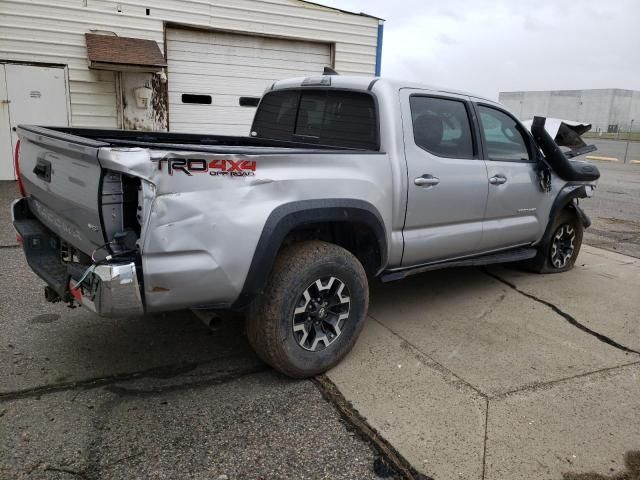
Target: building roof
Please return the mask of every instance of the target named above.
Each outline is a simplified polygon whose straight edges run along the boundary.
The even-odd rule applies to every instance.
[[[635,93],[640,92],[639,90],[616,88],[594,88],[590,89],[576,89],[568,90],[564,89],[560,90],[544,90],[510,91],[499,92],[500,95],[507,94],[511,95],[532,94],[547,94],[549,93],[555,95],[574,95],[582,93],[617,93],[621,92],[630,93]]]
[[[151,70],[166,67],[167,65],[163,55],[158,45],[155,41],[151,40],[117,36],[86,33],[85,36],[89,61],[92,68],[106,68],[117,69],[118,66],[129,66],[147,68]]]
[[[383,21],[386,19],[372,15],[362,12],[354,12],[338,8],[325,5],[321,3],[307,0],[298,0],[305,3],[313,5],[348,14],[354,15],[358,15],[372,18]]]

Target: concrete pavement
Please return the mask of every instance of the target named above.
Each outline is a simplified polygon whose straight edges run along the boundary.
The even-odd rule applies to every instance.
[[[596,471],[604,475],[624,471],[623,458],[626,451],[640,449],[640,337],[638,314],[640,310],[640,261],[591,247],[585,247],[575,269],[567,274],[541,276],[506,268],[493,268],[486,271],[469,269],[429,273],[397,284],[381,285],[373,291],[369,323],[351,355],[327,375],[369,422],[421,472],[436,479],[561,479],[563,473]]]

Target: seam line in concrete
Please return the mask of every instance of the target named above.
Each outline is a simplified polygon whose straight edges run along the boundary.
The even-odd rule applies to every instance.
[[[201,362],[179,363],[169,365],[161,366],[139,371],[112,375],[103,377],[97,377],[81,380],[50,385],[44,385],[26,389],[0,393],[0,404],[6,402],[20,399],[33,397],[78,389],[89,390],[121,382],[153,377],[162,378],[169,378],[181,375],[196,368],[204,365],[211,364],[224,360],[238,357],[238,355],[230,355]],[[248,371],[247,375],[253,373],[257,373],[254,371]],[[191,382],[185,386],[190,386],[195,382]]]
[[[446,372],[453,377],[472,390],[478,395],[485,400],[485,418],[482,461],[482,480],[485,478],[486,456],[487,447],[488,427],[489,403],[490,397],[473,385],[449,369],[429,355],[424,352],[411,342],[406,339],[392,329],[370,314],[368,314],[369,317],[402,341],[406,342],[412,348],[421,355],[425,357],[438,367],[436,370],[441,370],[441,372]]]
[[[594,337],[600,341],[611,346],[623,351],[630,353],[640,354],[640,352],[625,346],[617,342],[611,338],[605,335],[595,331],[584,325],[577,320],[572,316],[562,310],[554,304],[538,297],[532,294],[527,293],[520,289],[514,284],[483,268],[482,271],[487,275],[504,284],[524,296],[548,307],[563,318],[569,323],[580,330]]]
[[[532,384],[521,387],[489,397],[490,400],[501,400],[516,394],[528,392],[532,392],[548,388],[559,384],[568,382],[572,380],[592,376],[596,376],[605,373],[633,366],[640,365],[640,361],[637,361],[629,363],[582,373],[571,376],[540,383]]]
[[[466,386],[471,389],[483,398],[488,398],[488,395],[480,390],[472,384],[452,371],[436,360],[428,354],[424,352],[414,344],[374,317],[369,313],[368,316],[390,332],[395,336],[405,342],[420,354],[427,358],[441,369],[457,379]]]
[[[15,249],[23,247],[20,245],[0,245],[0,249]]]

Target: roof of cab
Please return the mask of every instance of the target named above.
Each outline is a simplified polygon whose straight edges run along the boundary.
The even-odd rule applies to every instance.
[[[492,103],[497,104],[495,101],[475,94],[463,91],[415,82],[408,82],[384,77],[366,76],[334,75],[318,75],[316,76],[291,78],[278,81],[271,86],[270,90],[277,90],[290,88],[307,87],[328,87],[359,90],[371,90],[377,85],[386,85],[393,89],[399,90],[405,88],[410,88],[424,90],[436,93],[461,95],[471,97]]]

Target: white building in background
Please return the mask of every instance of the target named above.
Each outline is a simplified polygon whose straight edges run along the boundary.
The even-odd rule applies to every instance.
[[[586,90],[530,91],[508,92],[500,92],[498,100],[508,108],[522,120],[527,120],[536,115],[577,121],[592,124],[592,132],[606,132],[615,133],[619,132],[640,131],[640,91],[617,89],[590,89]]]
[[[145,2],[97,0],[1,0],[0,5],[0,180],[14,178],[12,152],[17,139],[11,129],[20,123],[81,127],[118,128],[247,135],[254,109],[238,106],[238,97],[259,95],[277,79],[321,73],[326,65],[344,74],[371,75],[380,73],[383,20],[369,15],[352,13],[299,0],[156,0]]]

